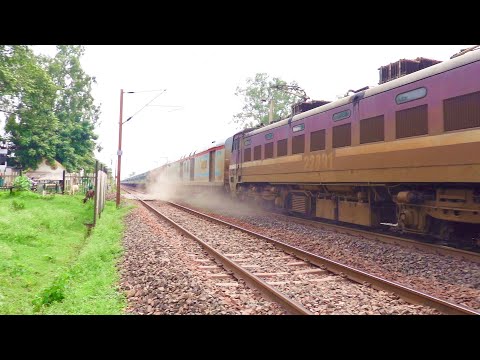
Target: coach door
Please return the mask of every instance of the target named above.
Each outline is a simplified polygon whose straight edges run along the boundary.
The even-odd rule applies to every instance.
[[[209,182],[214,182],[215,180],[215,155],[216,151],[214,150],[209,152]]]
[[[193,157],[191,158],[190,159],[190,181],[194,181],[194,177],[195,163],[195,158]]]
[[[230,189],[231,192],[234,193],[236,192],[236,185],[241,179],[241,162],[242,162],[240,146],[240,142],[242,134],[236,134],[233,138],[229,165]]]
[[[236,182],[241,182],[243,156],[243,153],[242,134],[240,134],[235,137],[234,146],[236,147],[235,151],[236,157],[235,170],[235,174]]]

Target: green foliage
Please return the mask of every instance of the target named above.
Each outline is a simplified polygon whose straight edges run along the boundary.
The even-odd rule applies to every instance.
[[[2,92],[0,99],[0,107],[7,116],[5,129],[8,141],[14,144],[13,149],[15,153],[14,161],[26,168],[36,168],[43,157],[53,162],[56,154],[55,148],[58,141],[58,122],[53,110],[57,88],[46,71],[41,66],[37,58],[28,46],[19,45],[11,46],[0,45],[0,88]]]
[[[5,128],[6,136],[2,139],[10,143],[16,156],[9,161],[14,165],[20,165],[24,168],[36,169],[43,158],[52,163],[56,160],[63,164],[69,172],[83,168],[90,172],[94,166],[94,154],[96,135],[93,131],[99,116],[99,107],[95,105],[90,91],[96,79],[85,74],[80,64],[80,59],[84,52],[84,47],[75,45],[58,45],[56,57],[36,56],[27,45],[0,45],[0,110],[7,115]]]
[[[57,276],[51,285],[45,289],[32,300],[32,304],[35,312],[39,312],[42,306],[48,306],[57,301],[57,302],[61,301],[65,298],[65,294],[64,294],[67,281],[69,280],[69,273],[62,273],[61,275]]]
[[[244,104],[242,111],[233,117],[233,122],[241,125],[245,128],[253,127],[259,124],[268,124],[269,120],[269,108],[270,100],[273,99],[274,110],[273,115],[273,121],[281,119],[287,118],[291,112],[291,106],[295,104],[300,98],[295,94],[276,89],[277,86],[287,85],[287,83],[279,78],[270,79],[266,73],[257,73],[254,78],[247,78],[246,83],[243,87],[237,87],[235,94],[237,96],[243,96]],[[298,86],[294,80],[290,85],[293,86]]]
[[[13,185],[16,191],[28,191],[31,189],[31,185],[29,180],[28,177],[24,176],[18,176],[14,181]]]
[[[14,211],[22,210],[25,208],[25,204],[24,202],[16,201],[18,200],[13,200],[11,206]]]
[[[96,83],[95,78],[87,75],[81,67],[80,60],[84,53],[84,47],[76,45],[59,45],[57,49],[57,55],[52,59],[44,59],[51,77],[58,88],[57,97],[55,104],[55,112],[60,122],[59,135],[59,142],[57,148],[57,160],[61,163],[70,171],[82,168],[89,170],[94,169],[94,157],[95,141],[98,137],[94,133],[94,128],[97,123],[100,112],[99,107],[94,104],[94,100],[91,94],[92,85]]]
[[[43,201],[43,196],[30,192],[19,192],[12,195],[7,192],[0,192],[0,224],[2,231],[0,238],[0,314],[121,314],[126,305],[125,299],[118,287],[119,277],[117,266],[122,250],[121,241],[124,224],[122,220],[130,208],[116,209],[115,201],[107,201],[105,208],[90,237],[85,237],[86,228],[84,224],[93,221],[93,208],[87,208],[77,197],[57,196],[48,201]],[[11,209],[12,200],[21,201],[26,205],[24,211],[14,212]]]

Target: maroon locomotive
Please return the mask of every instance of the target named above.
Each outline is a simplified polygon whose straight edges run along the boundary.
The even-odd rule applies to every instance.
[[[450,60],[439,63],[420,58],[418,67],[412,73],[404,75],[400,72],[381,70],[380,85],[322,105],[260,128],[244,130],[225,140],[223,147],[211,147],[212,151],[224,150],[221,156],[223,163],[212,167],[209,148],[203,152],[206,172],[216,171],[215,177],[207,174],[201,181],[214,183],[239,200],[251,199],[306,216],[321,218],[373,227],[386,223],[397,224],[403,231],[422,234],[430,234],[446,240],[454,231],[464,232],[477,231],[480,224],[480,51],[469,51]],[[189,161],[189,169],[195,169],[196,159],[193,155],[177,162],[176,181],[189,186],[197,181],[186,169],[184,162]]]

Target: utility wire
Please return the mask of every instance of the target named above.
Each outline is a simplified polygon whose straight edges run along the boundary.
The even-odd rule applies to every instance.
[[[163,91],[161,90],[166,91],[163,89],[160,89],[156,90],[147,90],[141,91],[127,92],[130,93],[141,93],[148,92],[152,92]]]
[[[166,105],[151,105],[151,106],[166,107],[175,107],[180,108],[184,106],[180,106]]]
[[[163,90],[161,93],[156,96],[141,108],[126,120],[121,124],[123,124],[129,121],[130,120],[137,114],[152,102],[167,90]]]

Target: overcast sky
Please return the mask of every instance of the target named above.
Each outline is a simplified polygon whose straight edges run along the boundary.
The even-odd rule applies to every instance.
[[[241,111],[242,99],[234,95],[237,86],[243,86],[247,78],[261,72],[288,82],[296,81],[312,100],[335,100],[337,95],[344,94],[347,90],[377,85],[379,80],[378,68],[401,59],[412,59],[422,57],[444,61],[457,52],[472,45],[321,45],[290,46],[278,45],[119,45],[87,45],[81,64],[88,75],[96,77],[97,83],[93,89],[93,96],[101,107],[100,126],[96,129],[103,151],[96,156],[116,172],[120,99],[120,89],[140,93],[124,95],[124,121],[161,92],[140,92],[149,90],[167,90],[149,105],[123,125],[122,156],[122,180],[133,173],[139,174],[171,161],[232,135],[239,128],[231,122],[233,115]],[[52,56],[55,52],[55,46],[34,46],[35,50]]]

